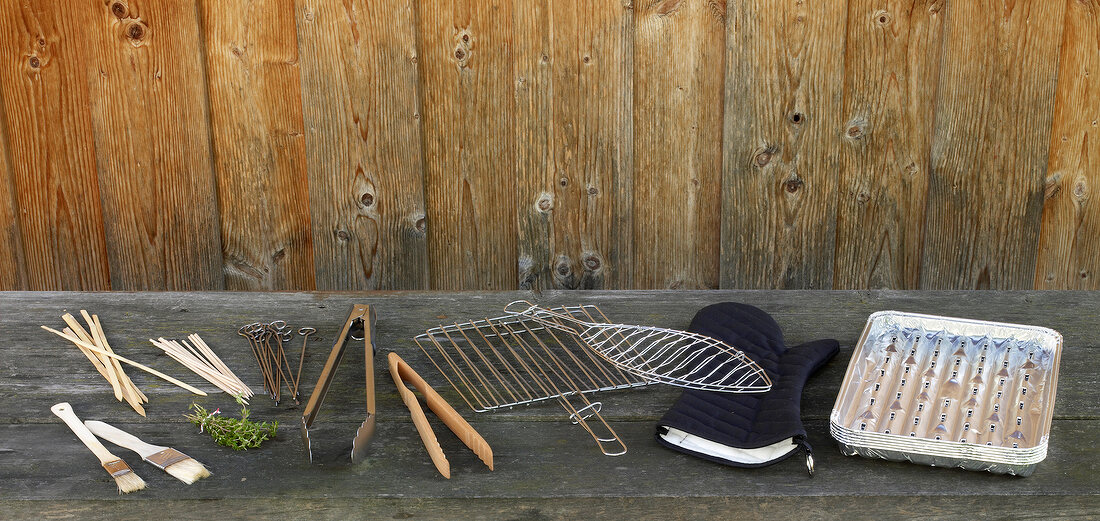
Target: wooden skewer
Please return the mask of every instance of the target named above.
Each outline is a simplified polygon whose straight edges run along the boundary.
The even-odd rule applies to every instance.
[[[184,389],[201,396],[208,396],[205,392],[147,366],[133,361],[119,355],[103,351],[94,346],[79,339],[43,325],[42,328],[69,340],[75,343],[80,343],[87,349],[95,353],[105,355],[133,366],[139,369],[159,377]]]
[[[242,382],[234,376],[221,372],[219,368],[210,358],[217,360],[216,355],[209,358],[204,357],[199,354],[200,348],[195,348],[185,342],[181,342],[160,338],[149,341],[162,350],[172,358],[229,394],[240,395],[244,398],[250,398],[252,394],[251,390]]]
[[[136,385],[122,369],[118,362],[113,360],[119,374],[120,382],[129,387],[141,401],[141,403],[148,403],[149,399]],[[107,352],[114,353],[106,339],[104,330],[97,315],[92,315],[92,319],[96,329],[98,331],[102,345]]]
[[[116,400],[122,401],[124,397],[117,373],[108,357],[97,355],[105,370],[104,376],[111,385]],[[61,317],[69,326],[69,329],[74,333],[76,337],[90,344],[96,344],[96,342],[75,318],[72,314],[67,313]]]
[[[111,367],[117,376],[125,401],[130,404],[132,408],[142,416],[146,416],[145,411],[141,404],[143,403],[141,399],[135,391],[136,387],[123,370],[117,360],[111,359]],[[89,317],[86,311],[80,310],[89,326],[90,333],[96,341],[95,344],[100,347],[106,352],[113,353],[106,339],[101,326],[96,317]]]
[[[192,340],[198,348],[207,355],[207,359],[213,361],[220,369],[222,373],[231,377],[241,384],[250,396],[254,395],[251,389],[230,369],[222,361],[212,350],[198,334],[191,334],[188,338]]]
[[[163,349],[168,355],[178,362],[187,367],[223,390],[231,394],[244,394],[237,384],[226,376],[219,373],[209,366],[204,365],[189,358],[173,348],[168,348],[163,344],[154,344]]]

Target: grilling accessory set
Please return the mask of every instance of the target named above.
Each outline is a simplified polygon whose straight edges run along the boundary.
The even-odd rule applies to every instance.
[[[812,452],[800,415],[800,395],[808,379],[840,351],[836,340],[820,340],[788,348],[778,323],[760,308],[736,303],[715,304],[699,310],[686,331],[613,322],[594,304],[543,308],[523,300],[505,305],[504,315],[438,325],[411,340],[470,410],[480,413],[554,400],[562,406],[569,421],[583,429],[607,457],[626,454],[627,446],[601,414],[603,403],[591,399],[592,394],[662,383],[685,389],[656,427],[656,442],[671,449],[726,465],[761,468],[803,452],[810,475],[814,472]],[[1046,457],[1062,342],[1057,331],[1038,327],[886,311],[871,315],[855,349],[830,418],[831,431],[843,454],[1027,476]],[[349,345],[363,341],[365,418],[352,439],[351,462],[365,461],[377,427],[375,372],[377,318],[374,306],[355,304],[346,318],[301,414],[301,438],[310,461],[314,460],[311,430]],[[123,460],[105,449],[96,436],[138,453],[147,462],[189,484],[210,475],[206,467],[176,449],[152,445],[102,421],[81,422],[67,402],[50,408],[102,462],[122,493],[143,489],[147,485]],[[450,465],[414,389],[443,424],[492,471],[494,467],[492,446],[422,376],[395,352],[389,352],[385,363],[429,456],[439,473],[450,479]],[[121,369],[123,362],[204,397],[206,392],[113,352],[98,317],[81,310],[87,330],[69,313],[62,316],[68,327],[61,331],[42,327],[74,343],[112,387],[115,397],[143,416],[148,399]],[[300,379],[312,326],[297,329],[303,341],[295,370],[285,348],[294,336],[286,321],[243,325],[237,333],[246,338],[262,375],[264,390],[278,405],[284,394],[300,405]],[[159,350],[244,404],[255,393],[233,372],[197,334],[182,340],[150,340]]]

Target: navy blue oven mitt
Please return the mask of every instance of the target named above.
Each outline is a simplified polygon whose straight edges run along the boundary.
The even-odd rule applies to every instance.
[[[800,415],[801,393],[808,378],[839,352],[837,340],[818,340],[787,349],[780,327],[768,313],[751,305],[728,302],[707,306],[696,314],[688,330],[718,339],[742,351],[765,371],[773,383],[771,389],[763,393],[731,393],[687,389],[658,423],[656,440],[668,448],[727,465],[752,468],[766,466],[783,460],[803,450],[806,454],[808,471],[813,474],[812,453]]]

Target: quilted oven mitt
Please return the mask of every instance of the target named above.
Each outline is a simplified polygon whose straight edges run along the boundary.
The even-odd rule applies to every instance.
[[[810,376],[839,352],[838,341],[830,339],[814,341],[787,349],[779,326],[769,314],[751,305],[728,302],[708,306],[697,312],[688,330],[714,337],[742,351],[767,373],[773,384],[769,391],[762,393],[738,393],[686,390],[657,424],[656,440],[668,448],[727,465],[752,468],[765,466],[784,460],[802,450],[806,453],[808,471],[813,474],[812,450],[806,440],[806,432],[800,417],[800,400],[803,387]]]

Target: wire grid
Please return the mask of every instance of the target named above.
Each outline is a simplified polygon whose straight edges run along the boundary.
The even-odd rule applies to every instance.
[[[511,315],[435,327],[414,338],[415,342],[472,410],[483,412],[580,394],[645,386],[653,382],[620,369],[592,352],[577,336],[544,325],[529,317]],[[594,305],[556,307],[553,311],[591,322],[610,323],[607,317]],[[578,411],[571,418],[576,422]]]

